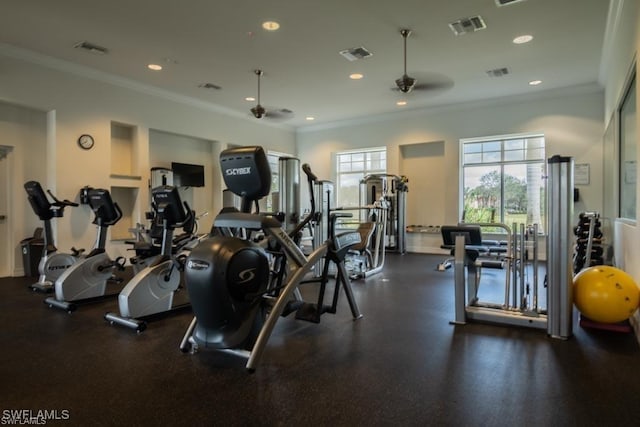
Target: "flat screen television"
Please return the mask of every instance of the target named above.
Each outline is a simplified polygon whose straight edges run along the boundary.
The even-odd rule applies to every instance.
[[[174,185],[182,187],[202,187],[205,185],[204,174],[204,165],[199,165],[182,163],[172,162],[171,167],[173,174]]]

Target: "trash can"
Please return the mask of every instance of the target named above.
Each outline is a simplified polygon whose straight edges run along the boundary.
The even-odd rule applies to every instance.
[[[44,240],[42,237],[42,228],[37,228],[34,233],[33,237],[31,237],[24,239],[20,242],[23,260],[24,275],[26,276],[38,277],[39,273],[38,268],[40,259],[41,259],[44,248]]]

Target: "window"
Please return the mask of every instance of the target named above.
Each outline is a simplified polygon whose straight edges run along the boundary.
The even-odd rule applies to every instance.
[[[346,207],[360,206],[360,182],[366,175],[378,173],[386,173],[386,148],[375,148],[366,150],[342,152],[337,153],[336,158],[336,200],[337,206]]]
[[[634,76],[624,97],[619,110],[620,175],[619,179],[620,185],[620,217],[635,220],[636,218],[636,196],[637,174],[636,149],[636,85]]]
[[[463,221],[471,223],[499,222],[510,226],[514,223],[538,224],[542,232],[545,219],[545,188],[542,178],[545,171],[545,143],[543,135],[514,136],[486,139],[474,139],[462,140],[461,149],[462,177],[461,181],[463,210],[462,215]]]

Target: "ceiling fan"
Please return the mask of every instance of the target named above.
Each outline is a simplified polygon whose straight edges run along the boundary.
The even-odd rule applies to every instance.
[[[394,81],[396,85],[393,89],[404,93],[408,93],[412,91],[421,91],[428,90],[447,89],[453,87],[453,81],[448,77],[435,73],[420,73],[421,80],[428,81],[430,83],[418,83],[418,79],[412,77],[407,74],[407,39],[411,33],[411,29],[401,29],[400,32],[403,38],[404,56],[404,72],[402,76]]]
[[[266,108],[262,106],[260,102],[261,88],[261,79],[264,73],[261,69],[257,69],[253,71],[257,76],[258,85],[257,96],[257,104],[252,108],[250,110],[252,114],[255,118],[260,119],[264,117],[272,119],[287,119],[293,116],[293,111],[285,108]]]

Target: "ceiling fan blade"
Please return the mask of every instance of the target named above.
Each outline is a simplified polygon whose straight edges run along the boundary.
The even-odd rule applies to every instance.
[[[265,118],[273,120],[285,120],[293,117],[293,111],[289,109],[285,108],[267,107],[263,107],[260,102],[261,88],[261,78],[264,74],[261,69],[253,70],[257,77],[257,103],[254,107],[250,109],[251,114],[256,118],[259,119]]]
[[[422,73],[416,73],[414,77],[410,77],[414,83],[410,90],[412,92],[426,92],[435,93],[444,91],[450,89],[455,85],[452,79],[442,74],[433,72],[424,72]],[[398,82],[402,79],[398,79],[396,88],[392,86],[392,90],[400,92],[409,93],[402,91]]]
[[[443,74],[438,73],[434,72],[424,72],[420,73],[415,73],[416,83],[413,89],[415,91],[441,91],[451,89],[454,85],[454,81],[449,77]]]
[[[295,115],[292,110],[285,108],[267,107],[266,110],[265,117],[270,119],[277,120],[286,120],[291,118]]]
[[[407,93],[418,91],[429,91],[434,92],[449,89],[454,85],[453,81],[448,77],[441,74],[433,73],[421,73],[410,77],[407,72],[407,39],[411,34],[411,30],[407,29],[402,29],[400,32],[403,39],[403,46],[404,74],[399,78],[395,80],[395,86],[392,90],[401,92],[406,94]]]

